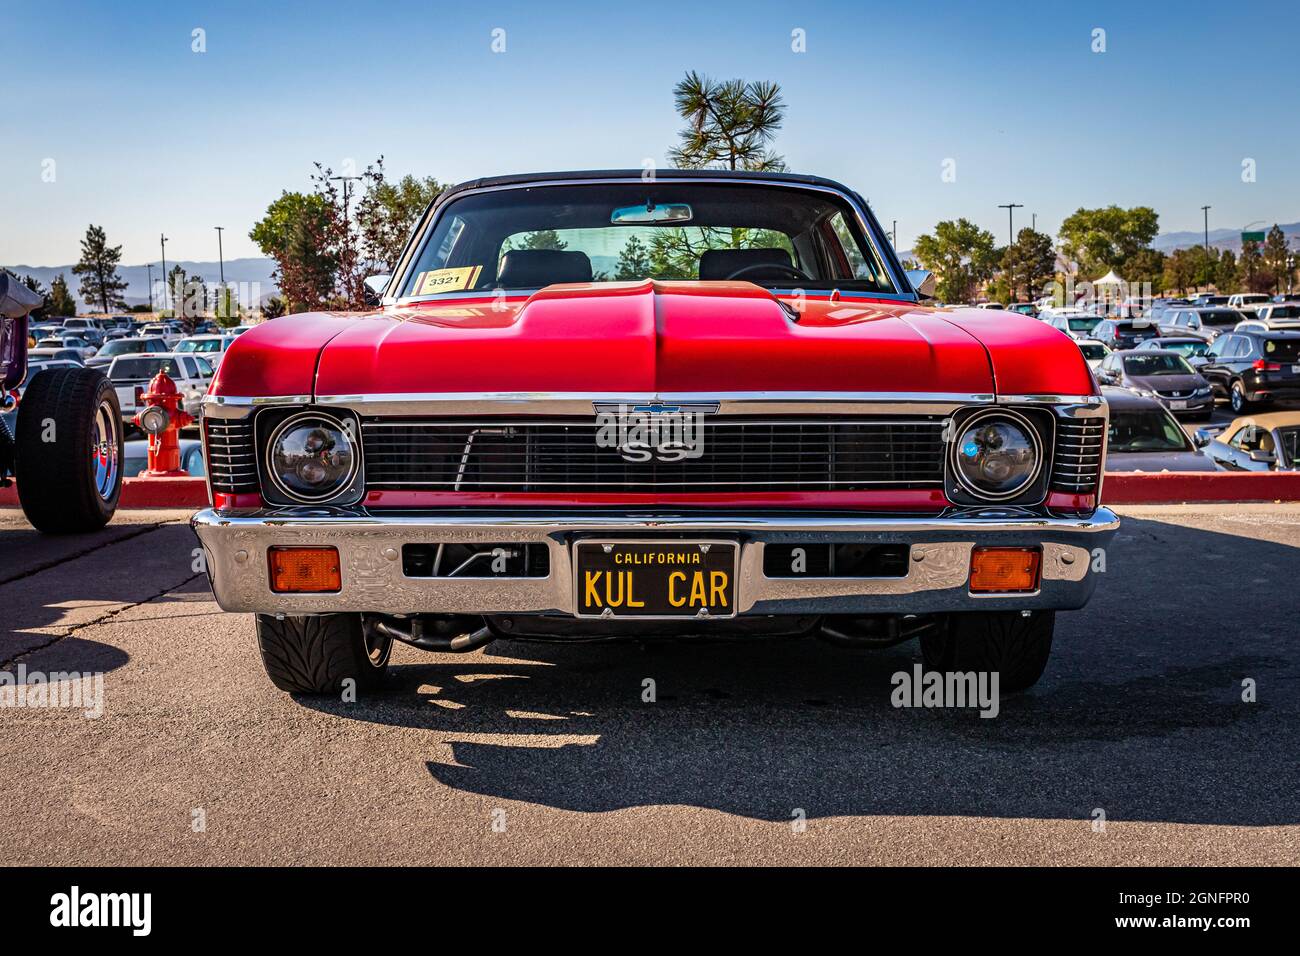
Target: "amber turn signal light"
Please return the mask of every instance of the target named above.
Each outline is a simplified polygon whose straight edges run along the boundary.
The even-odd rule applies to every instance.
[[[1011,593],[1036,591],[1039,586],[1041,562],[1041,551],[1036,548],[1015,548],[977,547],[972,550],[970,566],[970,591],[975,592],[992,592]]]
[[[338,550],[333,547],[314,548],[306,547],[273,547],[268,550],[268,556],[271,590],[277,593],[305,593],[336,592],[341,590],[340,564]]]

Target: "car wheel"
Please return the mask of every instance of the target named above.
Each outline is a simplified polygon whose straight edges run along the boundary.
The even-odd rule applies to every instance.
[[[1036,683],[1043,673],[1050,653],[1054,628],[1055,612],[1033,612],[1027,617],[1018,611],[1004,612],[979,612],[948,615],[947,626],[922,635],[920,644],[926,669],[947,672],[998,672],[1000,691],[1013,692],[1025,689]]]
[[[1250,406],[1250,402],[1247,399],[1243,384],[1239,380],[1232,383],[1229,399],[1232,411],[1238,415],[1246,413]]]
[[[382,688],[393,641],[363,629],[361,614],[335,614],[315,616],[291,616],[256,615],[256,628],[258,643],[266,673],[276,687],[285,692],[316,695],[337,694],[345,689],[344,681],[352,680],[358,692],[372,692]]]
[[[122,487],[123,443],[122,424],[117,395],[102,371],[86,368],[46,369],[33,377],[20,402],[17,422],[15,468],[18,496],[23,510],[31,524],[43,533],[77,533],[98,530],[110,520],[116,508]]]

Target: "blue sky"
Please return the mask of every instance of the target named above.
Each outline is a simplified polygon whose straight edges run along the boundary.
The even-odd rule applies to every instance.
[[[225,226],[225,257],[258,254],[246,232],[281,189],[306,189],[312,161],[363,166],[381,152],[392,175],[411,172],[450,181],[513,171],[640,166],[647,157],[662,161],[677,136],[670,89],[686,69],[781,83],[789,114],[777,145],[792,169],[841,179],[868,197],[885,225],[897,217],[901,248],[942,218],[965,216],[1006,237],[1005,201],[1025,203],[1016,220],[1052,230],[1078,206],[1150,204],[1159,211],[1162,231],[1201,229],[1201,204],[1212,203],[1211,228],[1300,220],[1300,123],[1295,122],[1294,51],[1300,12],[1297,3],[806,3],[475,3],[77,3],[6,1],[0,47],[6,121],[0,156],[0,263],[50,266],[74,261],[87,222],[103,225],[129,265],[158,259],[158,233],[168,234],[168,259],[216,259],[215,225]],[[1242,159],[1256,161],[1257,181],[1242,183]],[[195,28],[205,30],[207,53],[190,51]],[[1105,29],[1106,52],[1091,52],[1093,29]],[[942,162],[956,160],[956,182],[941,182]],[[790,49],[794,29],[806,31],[806,53]],[[495,28],[505,30],[505,53],[490,50]]]

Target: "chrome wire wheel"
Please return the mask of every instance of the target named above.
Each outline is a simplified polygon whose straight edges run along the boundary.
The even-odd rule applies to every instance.
[[[92,460],[95,489],[101,500],[108,501],[113,497],[117,484],[118,473],[121,466],[121,451],[118,440],[116,424],[117,412],[107,400],[99,402],[93,421],[92,443],[90,451]]]

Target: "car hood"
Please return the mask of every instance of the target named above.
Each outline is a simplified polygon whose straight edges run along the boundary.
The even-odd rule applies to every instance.
[[[1034,319],[991,310],[939,310],[911,303],[821,296],[782,300],[752,283],[645,282],[556,285],[527,296],[428,302],[365,314],[311,313],[272,320],[238,337],[218,370],[213,394],[342,396],[444,393],[587,393],[644,395],[649,393],[826,392],[1089,395],[1095,391],[1088,366],[1068,336]]]
[[[1171,391],[1188,391],[1207,386],[1208,382],[1200,374],[1180,374],[1176,375],[1126,375],[1133,388],[1148,390]]]
[[[1170,452],[1141,452],[1129,453],[1108,451],[1106,461],[1106,471],[1111,472],[1159,472],[1163,471],[1178,472],[1210,472],[1219,470],[1213,461],[1198,451]]]

